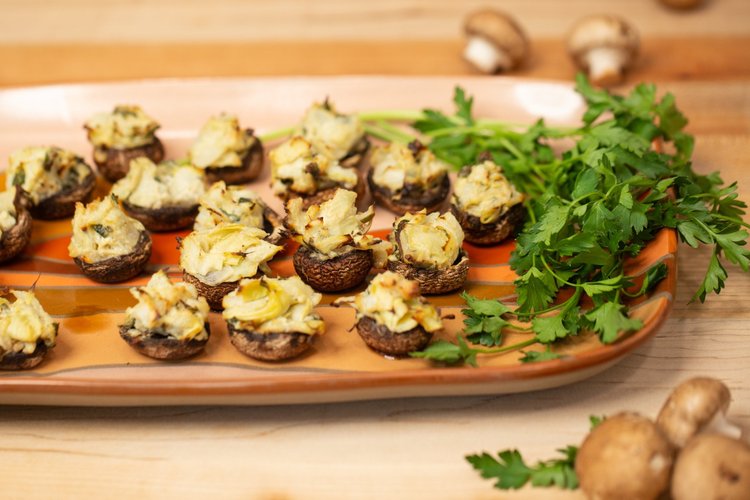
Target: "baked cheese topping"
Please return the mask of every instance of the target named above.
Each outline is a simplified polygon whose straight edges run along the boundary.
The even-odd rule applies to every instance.
[[[523,196],[508,180],[504,175],[501,167],[489,160],[461,172],[455,182],[452,202],[462,211],[479,218],[481,222],[486,224],[495,222],[512,207],[523,201]]]
[[[29,196],[32,202],[36,204],[65,190],[73,188],[82,183],[87,176],[92,174],[92,171],[82,158],[69,151],[54,147],[27,147],[11,154],[9,158],[9,166],[6,178],[6,187],[16,186],[22,188]]]
[[[386,144],[375,148],[370,161],[373,169],[372,174],[373,183],[388,189],[398,198],[405,186],[420,186],[426,190],[440,185],[448,171],[448,167],[445,163],[438,159],[426,147],[417,147],[395,143]]]
[[[118,105],[109,113],[105,112],[96,114],[85,123],[84,127],[87,131],[89,141],[96,147],[123,149],[139,147],[152,144],[155,138],[155,132],[160,126],[137,105]]]
[[[269,272],[267,264],[283,247],[274,245],[263,240],[266,234],[263,230],[248,227],[237,224],[222,224],[213,228],[192,232],[181,242],[180,266],[187,272],[206,284],[212,286],[255,276],[259,270]]]
[[[464,237],[464,233],[457,219],[449,212],[441,215],[437,212],[428,214],[423,210],[414,214],[407,214],[395,221],[391,235],[391,239],[396,251],[389,259],[401,261],[419,267],[437,269],[446,269],[453,265],[459,256]]]
[[[77,203],[74,216],[72,222],[73,232],[68,249],[71,257],[78,257],[88,263],[99,262],[106,259],[126,255],[135,251],[138,242],[145,229],[142,223],[126,215],[112,196],[108,196],[100,200],[96,200],[84,206],[81,202]]]
[[[363,250],[372,249],[376,267],[382,267],[387,255],[388,243],[368,234],[374,215],[374,207],[370,206],[365,212],[358,212],[355,204],[357,196],[354,192],[343,189],[337,189],[333,198],[319,205],[315,204],[303,211],[303,199],[296,198],[287,202],[287,224],[296,236],[296,239],[317,252],[324,260],[337,257],[357,249]]]
[[[335,303],[352,303],[357,312],[357,320],[367,316],[394,333],[403,333],[420,326],[429,333],[442,329],[442,323],[438,311],[419,294],[419,284],[415,281],[409,280],[396,273],[388,271],[375,276],[365,291],[353,297],[345,297],[338,299]]]
[[[126,176],[115,183],[112,188],[112,193],[122,200],[139,207],[157,209],[165,207],[188,207],[198,205],[200,197],[205,193],[205,177],[203,171],[183,162],[168,161],[157,165],[144,156],[131,161],[129,170]]]
[[[2,235],[16,225],[17,221],[17,213],[15,205],[16,187],[10,187],[10,188],[0,193],[0,239]]]
[[[9,353],[18,353],[31,354],[35,351],[37,344],[41,339],[48,348],[54,347],[57,334],[58,326],[44,310],[32,292],[18,291],[13,291],[16,300],[12,303],[4,297],[0,298],[0,357]]]
[[[316,103],[307,110],[302,122],[302,136],[309,141],[315,150],[332,159],[339,160],[346,156],[364,136],[364,129],[362,123],[356,115],[339,114],[330,102],[326,101],[322,103]]]
[[[138,302],[126,310],[126,324],[131,326],[129,333],[135,337],[149,333],[155,333],[182,341],[195,340],[205,340],[208,336],[205,326],[208,317],[209,307],[205,298],[199,296],[196,289],[192,284],[183,282],[172,283],[162,269],[152,276],[146,286],[131,288],[130,292]]]
[[[189,157],[193,165],[202,169],[208,168],[241,167],[246,155],[257,139],[253,136],[252,131],[242,129],[236,116],[224,114],[210,118],[202,128],[196,140],[190,148]]]
[[[242,279],[239,288],[223,298],[223,317],[228,321],[234,322],[236,328],[257,333],[301,333],[309,335],[322,334],[325,328],[323,320],[314,308],[320,301],[322,296],[295,276],[284,279],[269,278],[264,276],[258,279]]]
[[[268,153],[271,163],[272,187],[273,193],[284,198],[293,192],[302,195],[312,195],[319,191],[336,186],[352,189],[357,185],[358,175],[356,169],[341,167],[338,162],[316,151],[311,144],[303,137],[295,136]]]
[[[258,194],[251,189],[241,186],[233,186],[227,187],[224,181],[220,181],[213,184],[200,199],[199,211],[195,221],[194,229],[199,230],[211,228],[223,223],[235,223],[250,227],[263,229],[265,224],[264,213],[266,206]]]

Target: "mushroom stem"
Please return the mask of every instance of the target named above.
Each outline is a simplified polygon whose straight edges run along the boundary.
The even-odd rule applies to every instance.
[[[511,60],[505,52],[497,48],[497,46],[484,38],[477,36],[472,36],[469,39],[464,52],[464,57],[482,71],[486,73],[494,73],[499,70],[505,70],[510,68],[512,64]]]
[[[720,434],[735,439],[740,439],[743,433],[741,428],[727,419],[723,413],[717,413],[709,423],[699,431],[702,433],[711,433]]]
[[[592,48],[585,56],[589,71],[589,76],[592,81],[599,85],[608,85],[618,83],[622,80],[623,70],[625,66],[627,58],[627,54],[622,50],[618,48],[606,47]]]

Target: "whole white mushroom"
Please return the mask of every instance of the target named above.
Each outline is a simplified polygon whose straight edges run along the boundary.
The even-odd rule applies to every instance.
[[[527,55],[529,45],[526,35],[516,21],[506,13],[492,9],[482,9],[469,14],[465,20],[464,29],[467,39],[463,55],[465,59],[481,71],[485,73],[493,73],[510,70],[520,65]]]
[[[569,54],[577,65],[586,71],[590,79],[594,84],[604,86],[620,83],[623,79],[625,72],[632,64],[636,58],[639,48],[639,36],[629,23],[620,17],[609,15],[596,15],[581,19],[573,27],[569,35],[567,44]]]

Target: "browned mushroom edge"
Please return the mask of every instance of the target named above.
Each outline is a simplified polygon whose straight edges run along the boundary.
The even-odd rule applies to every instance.
[[[186,206],[165,206],[158,208],[153,208],[143,207],[131,204],[127,200],[123,200],[122,205],[128,215],[140,221],[149,231],[160,232],[164,232],[173,231],[190,227],[194,222],[198,212],[199,206],[198,204]]]
[[[183,281],[194,285],[199,295],[204,297],[213,311],[219,311],[223,310],[222,303],[224,296],[235,290],[239,285],[239,281],[220,283],[216,285],[209,285],[203,282],[199,279],[191,274],[183,270]],[[260,277],[261,272],[250,278],[255,278]]]
[[[32,221],[31,215],[27,209],[19,203],[16,203],[16,224],[8,230],[4,232],[0,241],[0,262],[5,262],[19,255],[25,249],[29,242],[31,237]]]
[[[374,319],[368,316],[364,316],[357,322],[356,327],[360,336],[367,345],[372,349],[380,353],[393,356],[407,356],[410,352],[423,350],[427,345],[433,336],[422,327],[418,326],[404,332],[393,332],[384,325],[380,324]]]
[[[164,360],[181,360],[195,355],[202,351],[207,343],[210,336],[210,326],[208,322],[204,323],[204,328],[207,334],[205,339],[198,340],[194,339],[184,340],[179,340],[168,336],[158,332],[144,332],[139,335],[134,335],[129,332],[134,327],[132,322],[129,324],[120,325],[119,330],[120,335],[129,345],[142,354],[155,359]]]
[[[449,176],[445,174],[440,184],[432,189],[425,190],[422,186],[408,184],[404,186],[399,199],[396,199],[395,194],[388,188],[377,185],[373,179],[373,168],[369,168],[367,180],[371,192],[374,198],[377,202],[391,211],[399,215],[403,215],[407,213],[415,213],[425,208],[428,213],[440,210],[448,196],[450,189],[450,181]]]
[[[152,251],[152,241],[150,236],[147,231],[142,231],[138,241],[133,251],[127,254],[89,263],[79,257],[74,257],[74,262],[86,276],[93,280],[104,283],[110,283],[124,281],[129,279],[137,275],[144,269],[150,258]]]
[[[34,219],[53,220],[72,216],[75,211],[75,204],[78,202],[86,203],[90,200],[94,190],[96,182],[96,176],[91,168],[87,166],[89,173],[80,183],[62,190],[55,194],[36,203],[30,203],[28,209]]]
[[[211,183],[222,180],[228,185],[233,185],[249,183],[258,177],[261,173],[264,161],[264,150],[263,145],[259,138],[253,135],[253,129],[246,129],[245,133],[251,136],[255,139],[252,145],[248,150],[243,158],[242,166],[238,167],[209,167],[205,169],[206,176],[207,180]]]
[[[43,340],[39,339],[36,344],[35,350],[31,353],[27,354],[22,352],[8,352],[0,356],[0,370],[23,370],[33,368],[41,363],[50,349]]]
[[[162,142],[156,136],[151,143],[140,146],[128,148],[112,148],[104,146],[96,146],[94,153],[94,161],[100,174],[110,183],[114,183],[127,175],[130,167],[130,162],[135,159],[141,157],[145,157],[157,164],[163,160],[164,156],[164,148]],[[103,161],[97,160],[101,157],[105,157]]]
[[[233,321],[227,321],[229,336],[231,342],[238,351],[251,358],[263,361],[281,361],[300,356],[313,345],[315,336],[298,332],[258,333],[248,330],[238,329]]]
[[[480,218],[462,210],[456,204],[451,204],[451,211],[458,221],[464,232],[464,237],[466,241],[478,245],[495,245],[512,236],[521,228],[526,216],[526,210],[523,204],[518,203],[507,210],[499,219],[494,222],[488,223],[482,223]]]
[[[295,270],[301,279],[315,290],[322,292],[335,292],[347,290],[357,286],[365,280],[373,265],[373,253],[371,249],[365,250],[356,249],[334,258],[328,259],[321,258],[319,253],[303,244],[301,244],[293,257],[293,262]]]

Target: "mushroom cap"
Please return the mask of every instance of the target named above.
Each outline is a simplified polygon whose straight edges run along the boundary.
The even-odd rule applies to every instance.
[[[718,434],[701,434],[690,440],[677,457],[672,479],[672,495],[675,500],[708,500],[712,499],[737,500],[750,498],[750,446],[743,441]]]
[[[679,10],[688,10],[700,6],[705,0],[660,0],[660,3],[668,7]]]
[[[568,51],[579,65],[585,65],[584,57],[587,52],[593,49],[600,48],[620,49],[628,56],[628,60],[633,59],[639,48],[639,35],[630,24],[622,18],[612,15],[595,15],[581,19],[575,23],[568,37]],[[628,61],[625,66],[630,65]]]
[[[281,361],[297,357],[309,350],[315,340],[315,336],[299,332],[259,333],[248,330],[237,329],[232,321],[227,323],[230,341],[238,351],[251,358],[263,361]]]
[[[487,40],[506,53],[511,60],[513,67],[519,64],[525,57],[528,51],[528,39],[519,24],[507,13],[494,9],[485,8],[473,12],[467,15],[464,24],[465,35],[480,37]]]
[[[356,326],[358,333],[364,342],[372,349],[383,354],[393,356],[407,356],[410,352],[422,350],[426,347],[432,337],[432,333],[426,331],[423,327],[419,325],[405,332],[394,332],[389,329],[372,318],[364,315],[357,323]]]
[[[73,258],[74,262],[86,276],[95,281],[103,283],[113,283],[127,280],[141,273],[147,264],[152,254],[152,241],[148,232],[142,231],[135,247],[130,253],[105,259],[97,262],[87,262],[85,259],[78,257]]]
[[[684,447],[688,440],[713,420],[718,413],[725,414],[731,401],[731,396],[728,387],[719,380],[706,377],[697,377],[688,380],[677,386],[664,404],[657,418],[656,422],[660,429],[673,445],[678,448]]]
[[[244,154],[241,167],[210,167],[206,168],[206,177],[208,182],[211,183],[222,180],[228,185],[235,185],[248,183],[256,179],[262,171],[264,160],[264,150],[262,142],[255,136],[255,140],[250,149]],[[247,129],[245,133],[254,137],[253,130]]]
[[[144,355],[155,359],[164,360],[181,360],[195,355],[202,351],[207,343],[210,335],[210,325],[206,322],[204,327],[208,335],[205,339],[201,340],[192,339],[186,340],[180,340],[173,338],[167,337],[151,332],[145,332],[140,335],[135,335],[131,334],[132,324],[128,325],[127,324],[119,326],[119,332],[122,339],[137,351]]]
[[[123,200],[122,205],[127,214],[141,222],[149,231],[156,232],[163,232],[174,231],[189,227],[193,224],[197,215],[199,208],[199,204],[191,205],[174,205],[157,208],[142,207]]]
[[[155,163],[161,162],[164,157],[164,150],[163,145],[159,139],[155,137],[151,143],[130,148],[109,148],[105,146],[98,146],[95,148],[94,161],[100,174],[111,183],[113,183],[126,176],[129,170],[130,162],[134,159],[141,157],[146,157]]]
[[[575,470],[579,477],[581,489],[592,499],[655,499],[668,487],[673,456],[672,447],[652,421],[635,413],[624,412],[608,418],[590,432],[579,449],[575,466]]]

